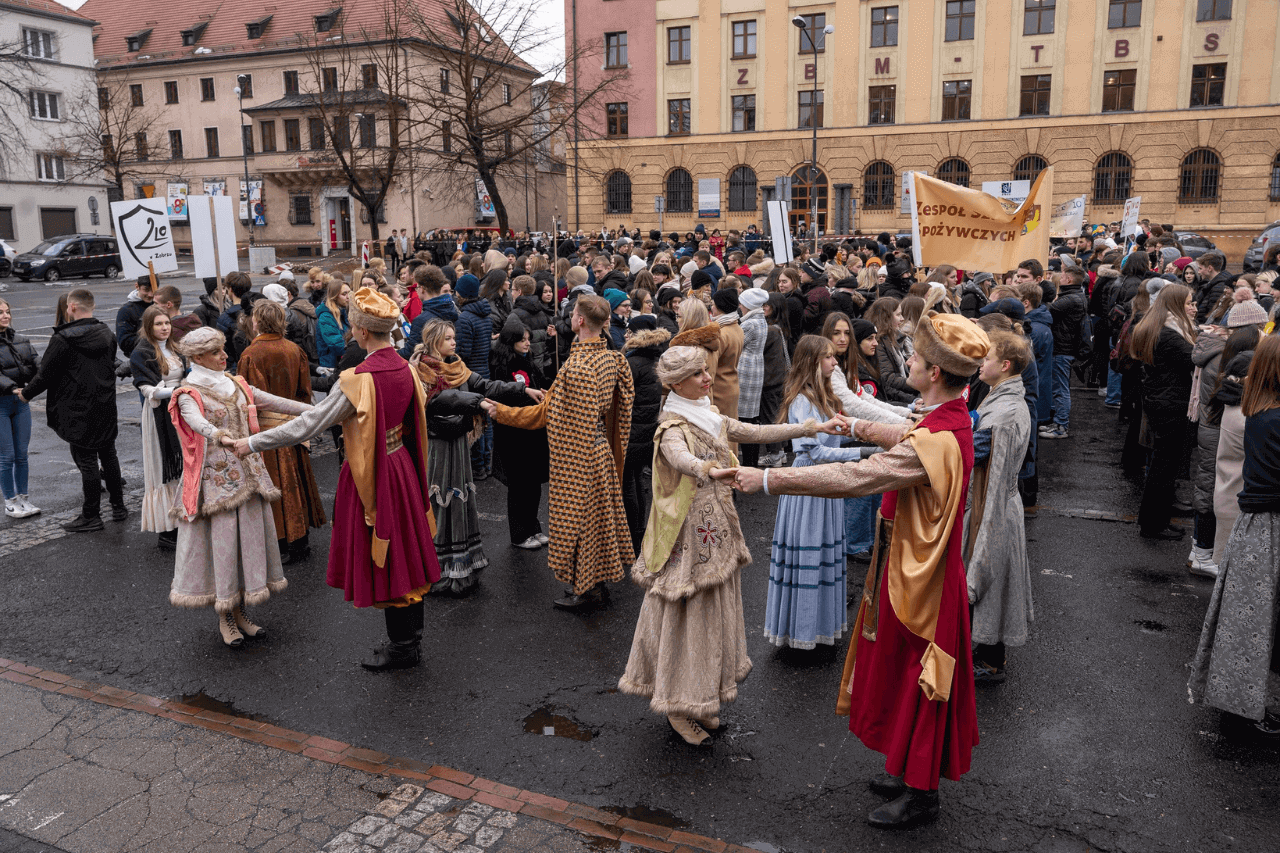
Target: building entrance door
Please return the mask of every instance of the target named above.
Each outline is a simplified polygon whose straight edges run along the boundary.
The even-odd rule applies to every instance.
[[[797,234],[803,226],[808,239],[812,239],[813,235],[811,218],[813,213],[813,192],[817,200],[817,227],[823,233],[828,232],[828,184],[826,176],[820,169],[816,170],[807,164],[798,168],[792,177],[792,190],[790,212],[790,224],[793,234]]]

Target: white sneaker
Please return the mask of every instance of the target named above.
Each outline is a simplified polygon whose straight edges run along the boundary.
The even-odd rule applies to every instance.
[[[41,513],[41,509],[30,502],[26,495],[18,495],[17,500],[22,506],[25,515],[19,517],[27,517]]]
[[[1212,549],[1193,546],[1187,562],[1189,572],[1194,575],[1214,579],[1218,577],[1218,567],[1213,561],[1213,553]]]
[[[23,517],[22,513],[23,509],[17,498],[5,498],[5,514],[10,517],[19,518]]]
[[[515,547],[527,550],[535,550],[543,546],[537,535],[532,535],[522,542],[514,545]]]
[[[547,545],[549,542],[549,536],[544,533],[540,533],[535,535],[541,545]]]

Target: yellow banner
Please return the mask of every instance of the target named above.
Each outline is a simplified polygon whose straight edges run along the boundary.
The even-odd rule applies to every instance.
[[[1043,262],[1048,257],[1050,229],[1049,224],[1053,186],[1053,170],[1050,166],[1037,177],[1026,200],[1020,204],[917,173],[913,174],[915,206],[912,211],[913,247],[916,265],[930,267],[949,264],[966,271],[1000,273],[1016,268],[1021,261],[1034,258]]]

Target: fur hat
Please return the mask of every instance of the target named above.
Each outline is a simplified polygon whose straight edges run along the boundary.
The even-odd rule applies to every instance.
[[[185,334],[182,339],[174,344],[174,348],[182,355],[191,357],[213,353],[224,349],[226,342],[224,334],[212,327],[201,327]]]
[[[978,371],[985,356],[990,348],[990,341],[985,332],[967,318],[956,314],[931,314],[930,309],[945,296],[945,288],[931,288],[913,337],[915,352],[929,364],[938,366],[946,372],[960,376],[969,376]]]
[[[698,346],[678,344],[674,342],[660,358],[656,370],[658,378],[662,385],[668,388],[697,373],[705,367],[707,359],[707,350]]]
[[[690,346],[699,347],[710,352],[717,352],[720,348],[720,326],[714,322],[702,327],[681,332],[672,339],[671,343],[672,347],[683,346]]]
[[[1268,319],[1267,313],[1258,302],[1251,299],[1240,303],[1231,308],[1227,316],[1226,326],[1233,329],[1251,325],[1265,324]]]
[[[712,300],[718,311],[724,314],[728,314],[738,311],[740,301],[738,292],[731,288],[722,288],[713,293]]]
[[[353,327],[359,326],[375,333],[385,334],[391,332],[398,323],[400,313],[399,308],[392,299],[372,288],[363,287],[350,298],[348,310],[350,322]]]
[[[739,305],[748,312],[762,308],[768,302],[769,292],[759,288],[748,288],[739,295]]]

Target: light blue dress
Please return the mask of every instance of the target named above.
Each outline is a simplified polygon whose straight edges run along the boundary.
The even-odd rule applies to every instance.
[[[765,636],[776,645],[810,650],[818,644],[834,645],[848,628],[845,565],[845,508],[843,499],[785,495],[779,498],[771,551],[765,629]],[[791,440],[796,454],[793,467],[861,459],[859,447],[840,448],[841,436],[819,435]],[[805,396],[798,396],[788,410],[789,423],[802,423],[809,417],[821,422],[827,419]]]

